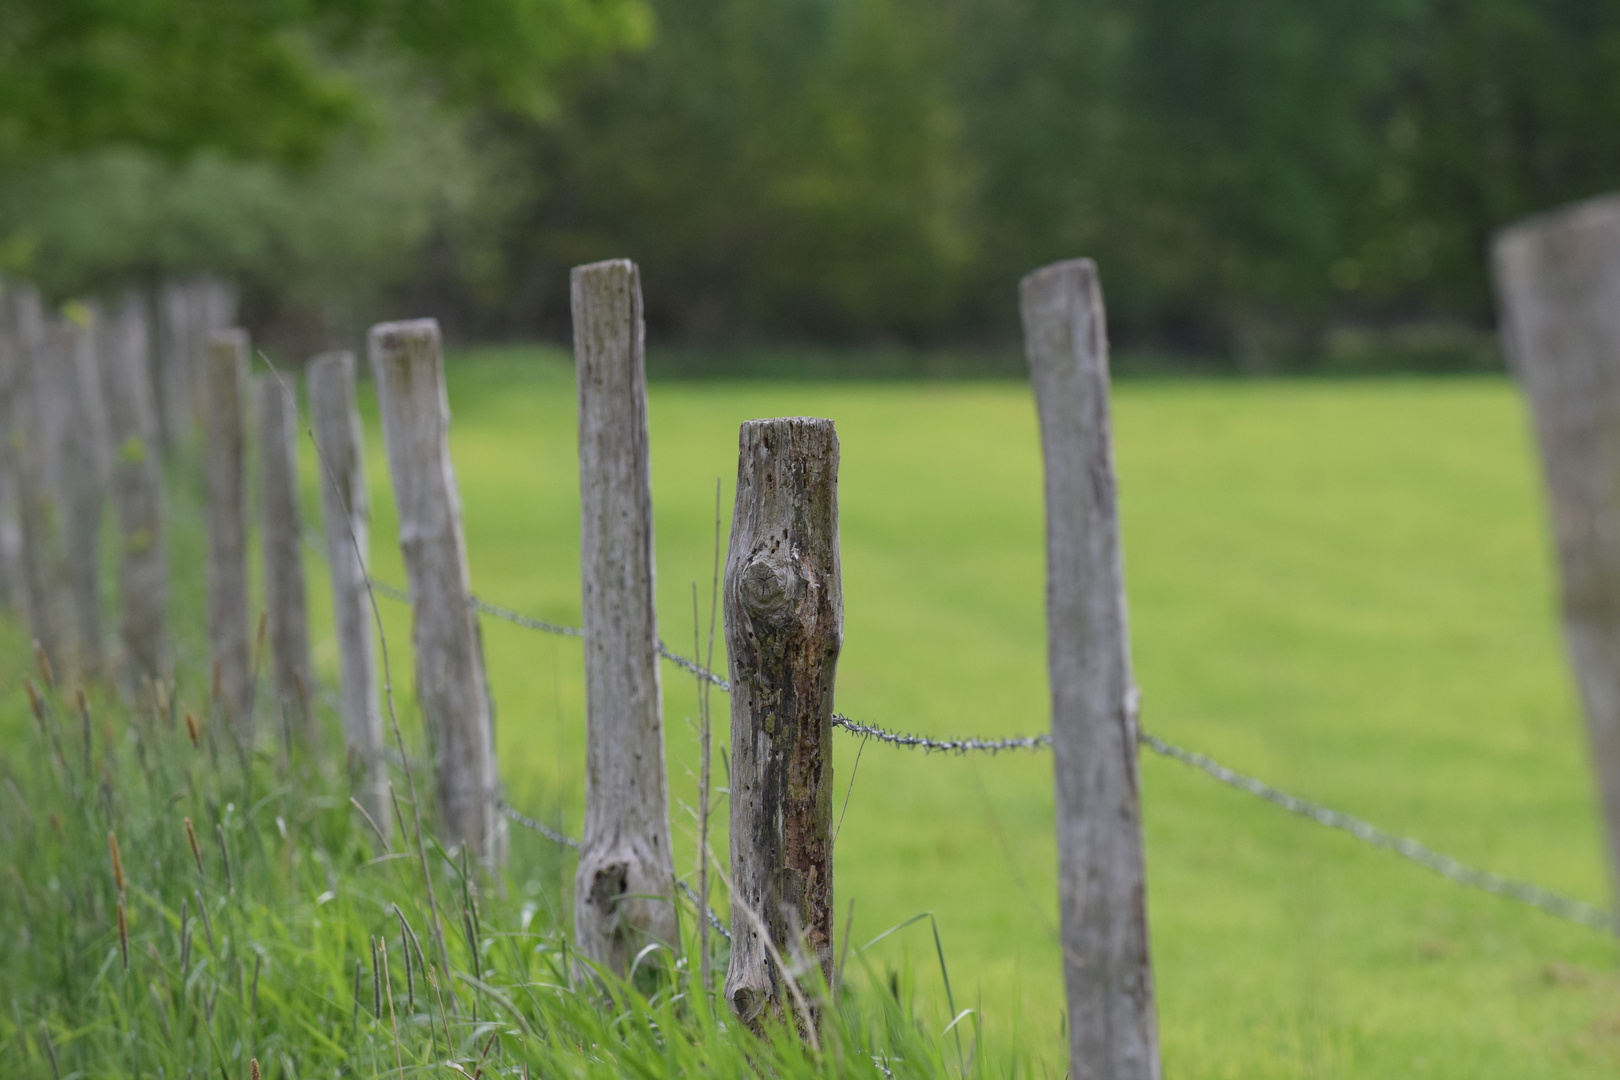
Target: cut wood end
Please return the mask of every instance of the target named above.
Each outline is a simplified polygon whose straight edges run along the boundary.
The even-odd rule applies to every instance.
[[[438,321],[433,318],[380,323],[373,326],[369,333],[369,345],[374,354],[392,355],[404,352],[428,349],[435,350],[440,346],[441,336]]]

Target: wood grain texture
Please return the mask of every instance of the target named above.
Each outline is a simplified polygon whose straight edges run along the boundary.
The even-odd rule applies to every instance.
[[[1502,342],[1528,397],[1541,456],[1561,574],[1562,624],[1585,712],[1592,759],[1603,807],[1615,894],[1620,897],[1620,195],[1583,203],[1509,227],[1496,237],[1492,251]]]
[[[575,939],[582,956],[623,976],[638,952],[652,941],[679,948],[673,893],[674,874],[669,829],[654,588],[655,574],[641,295],[637,266],[626,259],[574,268],[571,282],[578,402],[587,749],[585,829],[575,883]]]
[[[62,585],[66,630],[64,646],[66,667],[81,679],[95,678],[105,671],[105,626],[102,614],[99,539],[106,494],[106,424],[91,327],[66,317],[52,320],[47,330],[46,361],[41,371],[41,408],[46,418],[49,485],[60,523]]]
[[[369,504],[364,469],[362,426],[356,402],[356,362],[353,352],[325,352],[311,361],[307,376],[310,415],[318,454],[323,530],[340,654],[340,705],[346,752],[358,797],[386,837],[391,833],[393,819],[387,801],[384,732],[377,685],[371,609],[367,584],[369,548]]]
[[[208,528],[207,583],[207,624],[211,659],[217,678],[221,708],[240,736],[250,742],[254,733],[253,678],[250,638],[250,596],[248,576],[248,530],[245,403],[249,344],[245,330],[215,331],[209,336],[202,380],[207,406],[205,412],[205,505]]]
[[[21,594],[31,638],[58,670],[63,664],[65,604],[60,514],[52,493],[50,456],[54,410],[49,376],[47,316],[40,295],[32,286],[11,286],[0,300],[4,306],[0,314],[0,351],[8,385],[8,456],[17,482],[17,509],[21,540],[19,565]]]
[[[1072,1074],[1078,1080],[1158,1080],[1160,1064],[1145,901],[1145,879],[1137,764],[1137,696],[1132,676],[1112,449],[1105,311],[1095,265],[1085,258],[1050,265],[1025,276],[1019,288],[1024,336],[1039,419],[1045,471],[1048,627],[1061,921]]]
[[[292,736],[310,751],[320,748],[319,719],[311,703],[312,680],[303,553],[302,517],[299,503],[297,461],[298,429],[297,398],[292,385],[273,373],[253,379],[258,439],[260,522],[267,622],[274,704]]]
[[[741,427],[737,490],[722,592],[731,686],[730,848],[733,892],[732,947],[724,994],[739,1016],[756,1023],[769,1011],[781,1010],[787,990],[754,922],[734,910],[739,902],[757,914],[781,957],[818,962],[829,985],[832,979],[833,871],[831,833],[832,756],[831,727],[836,666],[843,636],[837,500],[838,440],[830,419],[788,418],[751,421]]]
[[[192,291],[188,283],[176,280],[166,280],[158,289],[155,301],[158,361],[155,374],[163,441],[166,451],[183,442],[193,427],[193,410],[194,382],[201,366],[199,354],[204,345],[192,314]]]
[[[171,664],[167,616],[169,585],[164,529],[164,496],[156,442],[157,430],[149,369],[149,337],[145,302],[139,293],[130,292],[103,318],[96,322],[96,349],[107,421],[110,493],[119,525],[119,572],[121,668],[127,691],[140,690],[145,679],[166,679]]]
[[[492,716],[480,636],[473,610],[459,496],[448,441],[450,413],[444,379],[441,340],[437,322],[430,319],[380,324],[371,328],[368,345],[399,520],[400,539],[411,597],[417,700],[433,745],[440,818],[449,836],[491,866],[504,860],[507,834],[497,805],[500,795]]]

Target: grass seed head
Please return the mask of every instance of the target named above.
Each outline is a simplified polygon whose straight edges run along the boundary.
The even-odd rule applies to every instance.
[[[50,660],[38,639],[34,639],[33,644],[33,649],[35,660],[47,689],[54,688],[54,672]]]
[[[25,689],[30,703],[30,707],[35,719],[43,725],[44,717],[44,710],[43,703],[37,688],[31,679],[25,679]]]
[[[250,1059],[250,1080],[261,1080],[261,1074],[259,1065],[256,1058]]]
[[[199,732],[196,720],[192,713],[188,712],[185,715],[185,722],[188,735],[194,747],[200,749]]]
[[[199,845],[192,821],[188,815],[184,819],[184,827],[189,847],[194,858],[199,874],[204,874],[204,869]]]
[[[120,849],[115,832],[109,831],[108,836],[109,849],[113,868],[115,883],[121,895],[125,894],[127,890]]]

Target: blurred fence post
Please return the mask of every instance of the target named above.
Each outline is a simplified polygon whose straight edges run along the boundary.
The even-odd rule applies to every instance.
[[[572,310],[577,380],[587,744],[585,829],[575,882],[575,939],[582,956],[622,976],[640,950],[652,941],[679,948],[673,896],[674,869],[670,844],[654,590],[655,575],[641,293],[638,268],[626,259],[576,267],[572,274]]]
[[[156,379],[159,392],[159,414],[162,422],[165,450],[172,449],[183,440],[192,427],[194,384],[199,366],[195,357],[202,347],[192,316],[189,289],[186,283],[166,279],[158,289],[155,300],[157,354]]]
[[[0,343],[8,378],[8,453],[16,475],[18,519],[22,541],[20,551],[21,591],[31,636],[52,664],[60,669],[63,659],[60,516],[52,498],[48,474],[49,411],[45,406],[49,365],[45,356],[48,334],[43,303],[37,290],[28,285],[8,288],[0,316]]]
[[[1145,900],[1145,877],[1137,762],[1137,693],[1132,677],[1111,436],[1105,308],[1095,266],[1088,258],[1051,264],[1026,276],[1019,287],[1025,343],[1039,418],[1045,469],[1048,637],[1058,845],[1060,909],[1072,1075],[1078,1080],[1157,1080],[1160,1068]]]
[[[107,444],[110,461],[109,485],[120,529],[119,590],[121,601],[120,638],[129,690],[139,691],[145,679],[166,679],[170,662],[167,632],[168,570],[164,536],[163,490],[156,445],[157,431],[149,370],[146,306],[139,292],[128,292],[110,316],[94,319],[107,425]]]
[[[1503,230],[1493,242],[1493,268],[1499,303],[1502,342],[1529,399],[1541,455],[1561,571],[1563,629],[1583,703],[1594,769],[1604,810],[1612,882],[1620,896],[1620,483],[1616,483],[1620,460],[1620,196],[1606,196],[1534,218]]]
[[[207,591],[207,626],[211,656],[220,702],[227,719],[245,741],[251,741],[254,731],[249,587],[244,415],[249,342],[245,330],[215,330],[208,338],[202,381],[206,399],[205,422],[206,515],[208,524]]]
[[[832,763],[831,726],[836,665],[843,638],[837,502],[838,440],[830,419],[790,418],[750,421],[741,426],[737,490],[723,585],[723,606],[731,682],[730,838],[733,900],[732,949],[724,993],[742,1018],[755,1022],[767,1008],[781,1009],[790,992],[758,929],[762,923],[779,958],[817,963],[830,986],[832,975],[833,881],[831,822]]]
[[[44,396],[51,400],[40,403],[51,427],[49,455],[55,475],[50,482],[60,517],[63,584],[67,621],[71,626],[71,666],[81,678],[100,676],[105,667],[104,624],[101,611],[99,540],[106,489],[105,415],[95,363],[93,329],[88,324],[89,310],[78,304],[71,314],[50,325],[46,368],[41,373]]]
[[[306,588],[302,557],[302,519],[298,496],[297,455],[297,402],[295,390],[274,373],[255,377],[260,473],[261,534],[268,630],[276,704],[292,739],[312,751],[320,749],[318,719],[309,699],[312,686],[308,634]]]
[[[354,354],[346,351],[321,354],[310,362],[307,377],[309,408],[319,462],[323,531],[340,652],[341,711],[346,750],[352,772],[357,766],[364,776],[359,784],[360,800],[385,835],[391,834],[392,818],[386,800],[385,744],[374,664],[371,610],[368,597],[369,517],[361,423],[356,403]]]
[[[440,817],[451,838],[466,844],[475,856],[494,866],[505,859],[506,829],[498,804],[500,794],[492,715],[478,625],[472,605],[458,490],[448,442],[449,411],[439,329],[434,319],[378,324],[370,330],[368,346],[378,397],[412,606],[417,698],[433,746]]]

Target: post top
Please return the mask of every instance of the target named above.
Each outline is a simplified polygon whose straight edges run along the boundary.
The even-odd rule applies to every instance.
[[[1076,282],[1082,285],[1095,284],[1099,278],[1095,261],[1087,256],[1052,263],[1027,273],[1020,281],[1020,294],[1027,297],[1037,290],[1045,291],[1067,282]]]
[[[1612,233],[1620,231],[1620,193],[1609,193],[1557,207],[1525,218],[1499,229],[1492,238],[1491,245],[1494,251],[1510,246],[1595,230]]]
[[[412,342],[430,342],[436,344],[440,341],[440,329],[436,318],[419,318],[421,319],[394,321],[375,324],[370,329],[368,337],[372,348],[393,350]]]
[[[637,264],[629,258],[614,258],[576,266],[571,269],[571,279],[577,281],[584,277],[616,273],[636,274],[638,270]]]

